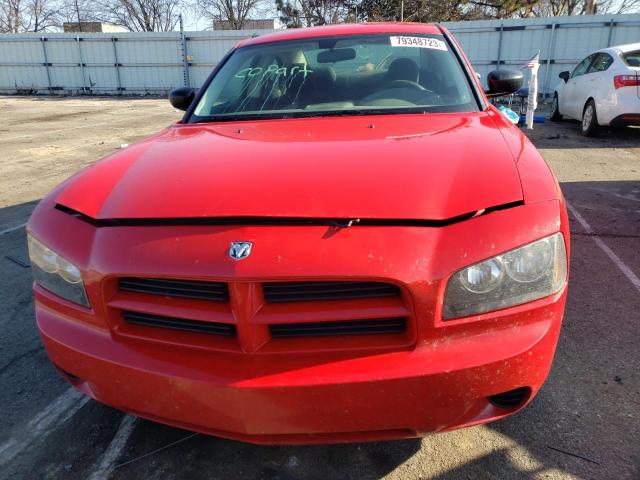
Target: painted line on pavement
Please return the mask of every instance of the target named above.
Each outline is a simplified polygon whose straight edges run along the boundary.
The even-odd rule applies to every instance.
[[[12,227],[8,228],[4,230],[0,231],[0,235],[3,235],[20,229],[26,226],[27,225],[26,221],[25,223]]]
[[[636,198],[636,197],[629,194],[623,194],[615,192],[613,192],[605,188],[587,187],[591,190],[596,191],[610,195],[618,198],[631,201],[640,202],[640,198]]]
[[[573,216],[582,226],[586,233],[593,234],[592,238],[599,247],[610,259],[628,279],[636,289],[640,290],[640,279],[603,241],[597,234],[581,214],[570,204],[565,199],[566,206]]]
[[[89,397],[70,387],[68,390],[59,396],[24,426],[16,436],[4,442],[0,447],[0,466],[6,465],[18,455],[26,449],[37,443],[44,441],[48,435],[60,425],[68,420],[84,406],[89,401]]]
[[[135,427],[137,418],[129,415],[125,415],[122,420],[115,435],[107,448],[100,458],[96,461],[91,469],[91,473],[86,480],[102,480],[108,478],[115,466],[115,464],[125,447],[129,438]]]

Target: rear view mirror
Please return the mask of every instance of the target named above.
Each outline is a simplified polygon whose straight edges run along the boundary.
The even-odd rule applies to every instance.
[[[558,76],[565,81],[565,83],[567,82],[570,77],[571,73],[568,71],[562,71]]]
[[[356,58],[356,53],[355,49],[351,48],[341,48],[320,52],[317,56],[317,63],[333,63],[350,60]]]
[[[489,89],[485,92],[488,97],[495,97],[513,94],[522,86],[524,77],[522,72],[515,70],[509,70],[505,69],[491,71],[487,76],[487,82]]]
[[[169,99],[172,106],[177,109],[185,111],[189,108],[195,96],[195,90],[189,87],[180,87],[171,91],[169,95]]]

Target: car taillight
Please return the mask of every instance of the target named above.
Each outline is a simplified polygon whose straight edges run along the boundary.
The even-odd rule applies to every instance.
[[[614,85],[615,89],[618,89],[624,87],[632,86],[636,86],[640,85],[640,78],[636,75],[618,75],[614,77]]]

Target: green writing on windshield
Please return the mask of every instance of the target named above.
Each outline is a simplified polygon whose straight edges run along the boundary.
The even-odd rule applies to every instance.
[[[286,77],[288,76],[293,77],[300,74],[306,79],[307,75],[314,72],[309,69],[307,64],[297,65],[290,67],[283,67],[273,64],[266,68],[259,67],[249,67],[241,70],[235,74],[235,78],[251,78],[259,76],[265,77],[266,76],[281,76]]]

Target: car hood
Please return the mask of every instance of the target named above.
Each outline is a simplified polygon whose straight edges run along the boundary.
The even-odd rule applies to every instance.
[[[154,219],[218,217],[289,217],[444,220],[484,209],[523,200],[521,185],[514,160],[500,132],[488,114],[480,112],[468,114],[423,114],[269,120],[210,124],[174,125],[155,136],[120,151],[82,172],[64,189],[56,200],[58,204],[95,219]]]

